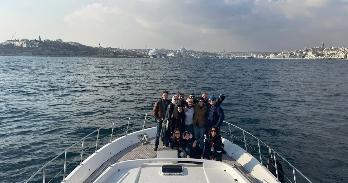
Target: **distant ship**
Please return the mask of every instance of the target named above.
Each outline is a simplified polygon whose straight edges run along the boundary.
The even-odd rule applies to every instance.
[[[158,50],[159,49],[151,49],[148,53],[149,57],[152,58],[160,58],[160,54]]]

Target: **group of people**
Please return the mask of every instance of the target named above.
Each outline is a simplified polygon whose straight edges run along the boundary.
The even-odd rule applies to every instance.
[[[219,132],[220,127],[224,119],[224,113],[221,104],[225,98],[222,94],[218,97],[213,96],[208,96],[208,92],[203,92],[200,97],[195,97],[193,93],[185,99],[184,93],[178,92],[172,96],[171,101],[168,98],[169,93],[166,91],[161,92],[161,97],[155,104],[153,110],[153,116],[155,117],[157,124],[157,131],[154,150],[157,151],[161,137],[164,146],[169,147],[178,151],[178,157],[204,158],[221,161],[222,158],[223,146]]]

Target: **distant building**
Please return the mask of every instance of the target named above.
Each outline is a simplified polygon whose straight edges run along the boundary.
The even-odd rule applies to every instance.
[[[14,40],[8,40],[3,43],[3,45],[13,45],[15,47],[27,47],[27,41],[29,41],[25,39],[21,40],[16,39]]]
[[[312,51],[308,51],[305,57],[305,58],[312,59],[317,57],[313,54],[313,52]]]
[[[269,56],[270,59],[280,59],[284,57],[280,54],[275,53],[271,53]]]

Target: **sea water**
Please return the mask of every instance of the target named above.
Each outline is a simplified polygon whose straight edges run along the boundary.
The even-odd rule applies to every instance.
[[[251,60],[173,59],[129,59],[107,58],[71,58],[49,57],[0,57],[0,182],[22,182],[26,180],[44,164],[68,146],[74,143],[98,127],[110,128],[112,122],[117,127],[124,127],[130,117],[134,126],[141,127],[145,113],[149,113],[161,90],[169,90],[171,95],[179,91],[183,92],[187,95],[193,93],[197,95],[206,90],[210,95],[224,94],[226,98],[222,105],[225,112],[225,120],[236,124],[253,133],[274,148],[314,182],[348,182],[348,62],[329,60]]]

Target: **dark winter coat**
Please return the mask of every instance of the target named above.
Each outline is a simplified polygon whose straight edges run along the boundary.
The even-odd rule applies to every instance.
[[[214,106],[210,106],[208,110],[208,111],[207,128],[215,127],[219,127],[221,126],[224,119],[224,114],[223,110],[220,105],[216,105]]]
[[[169,100],[165,100],[162,99],[158,100],[155,104],[153,108],[153,115],[155,118],[157,122],[163,122],[167,108],[170,102]]]
[[[222,140],[220,135],[213,136],[215,137],[209,136],[209,137],[206,141],[205,146],[205,150],[204,154],[205,158],[210,159],[215,159],[221,161],[222,153],[223,149],[223,145]]]
[[[180,150],[180,152],[183,148],[184,143],[183,145],[183,140],[180,135],[180,138],[176,138],[172,137],[170,140],[169,146],[171,146],[169,147],[173,149]]]
[[[177,128],[179,129],[181,133],[183,133],[185,125],[185,114],[183,110],[180,114],[177,110],[177,106],[174,104],[172,103],[168,105],[167,113],[166,114],[166,118],[168,121],[168,127],[167,127],[170,134]]]

